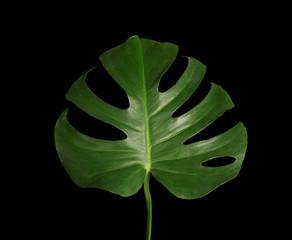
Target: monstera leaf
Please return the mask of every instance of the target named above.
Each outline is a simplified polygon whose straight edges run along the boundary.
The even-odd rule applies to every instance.
[[[223,133],[210,139],[183,145],[184,141],[198,133],[234,106],[228,94],[219,86],[213,83],[207,96],[195,107],[188,112],[178,117],[172,117],[173,113],[187,100],[200,84],[206,71],[206,66],[193,58],[189,57],[186,69],[176,84],[167,91],[162,93],[158,91],[159,80],[175,60],[178,50],[176,45],[169,43],[162,43],[133,36],[124,43],[102,54],[100,60],[106,70],[110,75],[128,95],[130,106],[126,109],[120,109],[105,102],[96,96],[88,87],[85,80],[90,70],[81,76],[72,86],[66,95],[67,99],[91,116],[112,125],[121,130],[127,135],[127,139],[114,141],[95,139],[79,132],[70,125],[67,119],[67,109],[62,113],[55,126],[55,142],[57,151],[63,165],[70,177],[78,186],[86,188],[99,188],[127,197],[133,195],[144,185],[148,209],[148,228],[151,228],[151,200],[149,190],[149,180],[150,174],[173,194],[179,198],[188,199],[199,198],[207,194],[220,185],[233,178],[239,173],[244,157],[247,145],[247,134],[244,125],[240,123]],[[229,165],[217,167],[209,167],[201,165],[206,161],[223,156],[233,157],[235,161]],[[147,240],[152,235],[148,231]]]

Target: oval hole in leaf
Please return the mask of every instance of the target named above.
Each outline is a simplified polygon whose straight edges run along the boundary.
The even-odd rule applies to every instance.
[[[209,91],[211,87],[211,85],[210,83],[206,81],[202,81],[198,88],[196,90],[172,115],[173,118],[178,117],[184,114],[193,108],[198,104],[205,98]]]
[[[230,157],[226,156],[224,157],[214,158],[202,163],[202,166],[207,167],[216,167],[225,166],[233,163],[234,161],[235,163],[235,159],[234,157]]]
[[[174,61],[170,68],[163,74],[159,83],[158,90],[161,92],[165,92],[171,88],[179,79],[185,70],[187,66],[187,62],[188,62],[187,58],[183,57],[177,57]]]
[[[99,139],[110,140],[122,140],[127,138],[127,136],[124,132],[117,128],[104,122],[92,117],[78,108],[73,104],[69,103],[70,104],[68,112],[68,120],[73,127],[80,132],[88,136]]]
[[[183,144],[187,145],[193,143],[204,140],[209,139],[220,134],[221,134],[230,129],[238,123],[236,115],[234,109],[233,109],[226,112],[220,117],[204,129],[198,133],[196,135],[192,136],[184,141]]]
[[[127,109],[129,106],[129,102],[128,97],[126,93],[109,75],[100,63],[98,66],[90,72],[88,74],[86,80],[86,82],[91,91],[104,101],[114,106],[118,107],[122,109]]]

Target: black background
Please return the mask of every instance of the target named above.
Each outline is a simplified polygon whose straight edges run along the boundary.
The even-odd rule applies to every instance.
[[[214,237],[233,238],[239,236],[263,235],[264,231],[279,232],[272,227],[278,216],[280,204],[274,202],[275,196],[282,194],[274,179],[277,169],[272,164],[272,152],[266,155],[271,141],[265,131],[269,124],[266,119],[273,106],[271,88],[267,87],[267,79],[273,78],[270,70],[274,66],[269,59],[275,49],[269,46],[273,43],[270,38],[273,34],[273,20],[255,7],[233,6],[233,11],[218,12],[215,5],[204,14],[200,14],[201,8],[188,9],[188,5],[170,12],[166,9],[152,10],[145,8],[142,14],[123,6],[115,6],[115,12],[101,6],[92,9],[88,6],[72,11],[66,8],[48,8],[52,11],[39,11],[24,23],[20,22],[16,37],[22,37],[21,52],[17,58],[18,63],[27,65],[25,73],[27,81],[19,84],[19,89],[25,97],[20,106],[29,106],[30,111],[22,115],[21,127],[25,126],[23,136],[29,136],[24,148],[25,163],[21,159],[17,169],[24,175],[10,190],[17,197],[13,198],[14,210],[7,221],[13,225],[17,223],[22,234],[34,237],[81,237],[85,239],[145,239],[146,205],[142,188],[136,195],[125,198],[97,189],[81,189],[71,181],[60,163],[54,144],[54,124],[64,108],[69,108],[68,117],[73,126],[84,133],[94,137],[114,139],[122,137],[121,133],[99,121],[89,117],[64,99],[69,88],[80,75],[94,66],[99,66],[89,76],[87,81],[92,90],[103,99],[117,106],[126,107],[127,103],[125,96],[103,69],[98,58],[101,53],[124,42],[128,38],[134,35],[162,42],[166,41],[177,44],[180,48],[177,59],[169,71],[163,78],[161,88],[165,89],[181,75],[187,63],[181,56],[192,56],[207,65],[207,73],[202,84],[181,113],[193,107],[207,94],[211,82],[221,85],[230,95],[236,107],[229,111],[200,134],[194,141],[214,136],[228,129],[239,121],[243,122],[247,128],[249,140],[245,161],[238,177],[215,190],[204,198],[193,200],[181,200],[172,195],[152,177],[150,185],[153,203],[153,228],[152,239],[195,239],[203,235],[208,239]]]

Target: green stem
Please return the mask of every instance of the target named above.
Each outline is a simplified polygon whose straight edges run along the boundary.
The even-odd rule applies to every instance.
[[[147,210],[147,223],[146,236],[146,240],[151,240],[152,221],[152,202],[149,187],[150,173],[151,172],[147,171],[144,181],[144,191],[146,200]]]

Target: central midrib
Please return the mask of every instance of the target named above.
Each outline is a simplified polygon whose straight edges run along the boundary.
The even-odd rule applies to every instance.
[[[148,107],[148,102],[147,93],[145,76],[144,65],[144,59],[142,53],[142,47],[139,39],[140,55],[141,55],[142,71],[143,90],[144,111],[145,129],[145,142],[146,146],[145,159],[145,167],[147,174],[145,175],[147,175],[151,168],[151,152],[150,137],[149,126]]]

